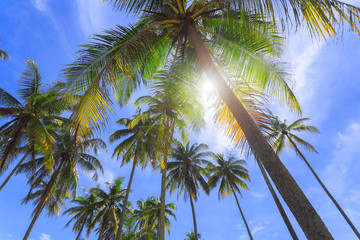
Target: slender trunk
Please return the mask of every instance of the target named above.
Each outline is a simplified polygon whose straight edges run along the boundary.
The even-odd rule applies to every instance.
[[[134,159],[132,168],[131,172],[130,177],[126,191],[125,200],[124,198],[123,206],[118,227],[118,230],[116,236],[116,240],[120,240],[121,239],[122,229],[123,224],[126,213],[127,205],[131,187],[132,182],[134,174],[138,159],[140,148],[140,144],[138,144],[136,149]]]
[[[87,215],[83,223],[77,236],[76,239],[77,240],[79,239],[85,225],[85,223],[86,225]]]
[[[165,240],[165,204],[166,198],[165,200],[166,192],[166,180],[167,162],[167,157],[165,157],[164,162],[164,169],[162,169],[161,188],[161,195],[160,200],[161,204],[160,213],[160,240]]]
[[[166,198],[165,200],[166,194],[166,173],[167,169],[168,153],[170,146],[169,146],[171,143],[173,139],[174,129],[174,124],[170,124],[170,121],[169,116],[166,121],[166,126],[169,131],[169,135],[167,135],[169,141],[167,142],[166,143],[166,150],[165,148],[166,153],[164,155],[164,169],[162,170],[161,189],[161,194],[160,201],[161,205],[160,212],[160,240],[165,240],[165,216]]]
[[[192,195],[190,191],[189,190],[189,194],[191,206],[192,211],[193,219],[194,228],[195,240],[198,240],[197,226],[196,219],[195,211],[193,201]]]
[[[313,240],[332,240],[333,238],[329,231],[303,192],[297,184],[291,175],[282,163],[259,129],[255,122],[241,103],[232,91],[222,76],[216,68],[209,51],[202,41],[200,34],[196,31],[194,27],[189,24],[187,28],[191,43],[194,47],[200,62],[210,81],[212,81],[220,96],[232,113],[246,136],[247,141],[253,154],[257,160],[261,161],[281,195],[289,207],[308,239]]]
[[[236,193],[232,185],[231,184],[231,188],[235,197],[236,201],[238,207],[242,217],[248,233],[250,239],[253,240],[253,238],[250,230],[244,215],[240,206],[238,199],[236,195]]]
[[[261,163],[262,162],[258,162],[259,166],[259,167],[267,185],[275,202],[278,209],[287,227],[290,234],[294,240],[298,240],[298,238],[294,229],[293,228],[291,223],[287,216],[285,211],[274,189],[273,188],[271,183],[266,173],[264,168]]]
[[[325,186],[319,177],[301,152],[298,148],[294,141],[287,135],[286,135],[288,139],[292,144],[294,146],[296,151],[304,161],[319,183],[328,196],[332,201],[344,218],[359,239],[360,239],[360,234],[351,221],[338,203],[332,195]]]
[[[10,179],[13,176],[17,169],[22,163],[26,158],[29,153],[29,150],[17,164],[8,176],[4,181],[0,187],[0,191],[1,191]]]
[[[46,187],[44,194],[42,196],[40,201],[37,206],[35,210],[35,213],[31,222],[24,236],[23,240],[27,240],[35,224],[35,223],[40,215],[47,201],[48,196],[53,186],[58,175],[63,164],[65,159],[63,158],[60,163],[58,167],[53,174],[49,182]]]

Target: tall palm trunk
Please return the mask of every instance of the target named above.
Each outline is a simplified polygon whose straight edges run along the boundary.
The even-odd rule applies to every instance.
[[[280,213],[287,227],[289,232],[293,239],[294,240],[298,240],[298,238],[294,229],[293,228],[291,223],[287,216],[285,211],[279,199],[276,194],[275,190],[274,190],[270,181],[261,162],[258,161],[258,164],[262,174],[269,189],[273,198]]]
[[[89,216],[86,216],[84,221],[82,225],[76,238],[76,240],[79,240],[80,237],[84,227],[86,223],[86,221],[88,217]]]
[[[17,169],[22,163],[26,158],[27,156],[30,152],[29,150],[17,164],[8,176],[4,181],[0,187],[0,192],[8,182],[13,175],[16,171]]]
[[[40,215],[47,201],[48,196],[52,188],[59,173],[64,162],[65,158],[62,158],[62,159],[58,167],[52,175],[51,179],[50,180],[45,189],[45,191],[41,198],[41,199],[37,206],[35,210],[35,213],[31,222],[24,236],[23,240],[27,240],[33,228],[35,223]]]
[[[161,188],[161,194],[160,201],[161,205],[160,210],[160,240],[165,240],[165,204],[166,198],[165,200],[166,190],[166,180],[167,162],[167,157],[165,157],[164,162],[164,168],[162,169]]]
[[[242,217],[248,233],[250,240],[253,240],[253,238],[249,227],[246,220],[241,208],[239,202],[235,191],[232,185],[230,183],[231,187],[231,188],[235,197],[237,205],[239,209],[240,213]]]
[[[286,135],[288,139],[295,148],[296,152],[299,154],[306,164],[317,180],[321,186],[328,196],[332,201],[342,215],[345,219],[358,238],[360,239],[360,234],[351,221],[338,203],[332,195],[325,186],[319,177],[304,156],[300,151],[294,141],[287,135]]]
[[[192,194],[191,193],[189,189],[189,194],[192,211],[193,219],[194,228],[195,240],[198,240],[197,226],[196,219],[195,210],[193,202]]]
[[[126,191],[125,200],[124,198],[123,206],[118,227],[118,230],[116,236],[116,240],[120,240],[121,239],[122,229],[126,212],[129,195],[133,178],[136,166],[138,159],[140,148],[140,144],[138,144],[135,151],[135,155],[134,157],[133,164],[131,172],[130,177]]]
[[[259,129],[255,122],[241,103],[232,91],[222,76],[216,68],[209,51],[203,42],[200,35],[192,25],[188,24],[187,29],[191,42],[194,47],[200,62],[210,81],[212,81],[220,96],[232,113],[243,131],[245,135],[252,152],[256,159],[260,160],[269,174],[279,192],[289,207],[308,239],[313,240],[332,240],[333,238],[329,231],[303,192],[297,184],[291,175],[282,163]]]

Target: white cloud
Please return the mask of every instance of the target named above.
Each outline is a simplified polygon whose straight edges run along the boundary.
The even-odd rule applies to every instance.
[[[7,233],[6,236],[9,238],[13,238],[12,234]]]
[[[51,239],[50,235],[49,235],[42,233],[41,232],[40,240],[51,240]]]
[[[262,225],[264,224],[260,223],[258,225],[253,228],[252,233],[253,234],[254,234],[264,229],[266,227]]]
[[[328,165],[327,165],[323,174],[324,178],[325,184],[334,195],[338,197],[342,196],[349,187],[347,186],[349,182],[354,182],[356,179],[350,179],[350,175],[353,177],[358,175],[349,174],[350,171],[353,172],[355,167],[354,160],[360,156],[360,123],[356,122],[349,125],[344,133],[338,133],[337,140],[335,150],[334,150],[332,159]]]
[[[239,240],[243,239],[247,239],[248,237],[248,235],[241,235],[239,238]]]
[[[323,40],[315,40],[309,36],[309,32],[305,29],[301,29],[286,39],[287,45],[284,51],[284,60],[289,63],[290,71],[293,81],[293,91],[299,102],[303,110],[306,110],[306,114],[315,117],[320,115],[318,105],[314,105],[314,100],[318,97],[319,89],[321,85],[319,79],[313,80],[312,73],[320,71],[314,68],[314,65],[320,56],[319,54],[326,42]],[[282,118],[290,120],[298,116],[293,115],[286,107],[278,106],[274,106],[274,112]],[[316,112],[319,114],[311,114]]]
[[[44,13],[48,12],[49,8],[48,10],[47,0],[33,0],[33,3],[36,9],[43,13]]]
[[[95,33],[99,32],[99,30],[105,27],[105,20],[106,16],[104,11],[104,7],[102,1],[96,0],[76,0],[78,8],[79,18],[80,24],[84,33],[88,36]]]
[[[265,198],[265,195],[261,193],[253,191],[250,191],[250,195],[254,197],[254,198],[261,199]]]

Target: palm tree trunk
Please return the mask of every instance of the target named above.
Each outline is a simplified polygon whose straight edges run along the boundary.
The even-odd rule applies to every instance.
[[[133,178],[136,166],[138,159],[140,148],[140,144],[138,144],[136,148],[133,164],[131,172],[130,177],[126,191],[125,200],[124,198],[123,206],[118,227],[118,230],[116,236],[116,240],[120,240],[121,239],[122,229],[123,224],[126,212],[129,195]]]
[[[187,29],[191,42],[194,47],[200,62],[210,81],[212,81],[220,96],[229,108],[245,135],[248,143],[253,154],[257,160],[261,161],[281,195],[285,201],[303,230],[307,238],[311,240],[332,240],[333,238],[326,226],[301,189],[297,184],[291,175],[282,163],[259,129],[255,122],[241,103],[232,91],[222,76],[216,68],[209,51],[203,42],[200,35],[192,25],[188,24]]]
[[[249,227],[246,220],[241,208],[237,197],[236,194],[236,193],[232,185],[231,184],[231,188],[235,197],[238,207],[242,217],[248,233],[250,239],[253,240],[253,238]]]
[[[293,228],[291,223],[286,214],[279,199],[276,194],[275,190],[274,190],[268,177],[263,166],[262,166],[261,162],[258,162],[259,166],[259,167],[267,185],[275,202],[278,209],[287,227],[290,234],[294,240],[298,240],[298,238],[294,229]]]
[[[193,219],[194,228],[195,240],[198,240],[197,226],[196,219],[195,211],[193,201],[192,195],[190,191],[189,192],[190,202],[191,204]]]
[[[87,215],[83,223],[77,236],[76,239],[77,240],[79,239],[85,225],[85,223],[86,225]]]
[[[54,184],[57,177],[64,162],[65,158],[62,158],[62,159],[58,167],[54,173],[53,174],[49,182],[46,187],[44,194],[42,196],[40,201],[37,206],[35,210],[35,213],[31,222],[24,236],[23,240],[27,240],[35,224],[35,223],[40,215],[47,201],[47,198]]]
[[[13,175],[15,173],[17,169],[22,163],[26,158],[30,151],[29,150],[17,164],[8,176],[4,181],[0,187],[0,191],[1,191]]]
[[[304,161],[319,183],[328,196],[332,201],[342,215],[345,219],[358,238],[360,239],[360,234],[346,214],[338,203],[332,195],[325,186],[319,177],[304,156],[300,151],[294,141],[287,135],[286,135],[288,139],[295,148],[296,151]]]
[[[160,240],[165,240],[165,206],[166,184],[166,180],[167,162],[167,157],[165,157],[164,162],[164,168],[162,169],[161,188],[161,195],[160,200],[161,204],[160,213]]]

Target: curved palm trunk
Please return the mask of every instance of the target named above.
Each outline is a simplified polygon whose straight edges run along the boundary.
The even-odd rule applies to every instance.
[[[196,220],[195,209],[194,207],[192,195],[190,191],[189,192],[190,202],[191,204],[193,219],[194,228],[195,240],[198,240],[197,225]]]
[[[8,176],[4,181],[0,187],[0,192],[8,182],[12,176],[13,176],[17,169],[22,163],[26,158],[29,153],[29,150],[17,164]]]
[[[209,51],[202,41],[201,37],[194,27],[188,24],[187,29],[191,42],[194,47],[200,62],[210,81],[212,81],[220,96],[229,108],[245,135],[252,152],[257,160],[261,161],[273,181],[279,192],[285,201],[303,230],[307,238],[311,240],[332,240],[333,238],[329,231],[305,195],[269,144],[264,137],[256,124],[245,108],[234,94],[222,76],[216,68]]]
[[[120,240],[121,239],[122,229],[126,212],[127,205],[130,191],[133,178],[136,166],[138,159],[140,148],[140,144],[138,144],[136,149],[134,159],[132,168],[131,172],[130,177],[126,191],[125,200],[124,198],[123,206],[118,227],[118,230],[116,236],[116,240]]]
[[[296,151],[304,161],[317,180],[330,199],[331,199],[334,204],[345,219],[358,238],[360,239],[360,234],[351,221],[338,203],[332,195],[325,186],[314,170],[304,156],[300,151],[295,143],[288,135],[286,135],[288,139],[292,144],[295,148]]]
[[[88,217],[87,215],[82,225],[78,234],[76,238],[76,240],[79,240],[80,237],[84,227],[86,223],[87,217]]]
[[[24,236],[23,240],[27,240],[35,224],[35,223],[40,215],[47,201],[47,198],[54,184],[57,177],[64,162],[64,158],[63,158],[60,163],[58,167],[54,173],[53,174],[49,182],[46,187],[44,194],[42,196],[40,201],[37,206],[35,210],[35,213],[31,222]]]
[[[258,162],[259,166],[259,167],[267,185],[275,202],[278,209],[287,227],[290,234],[294,240],[298,240],[298,238],[294,229],[293,228],[291,223],[286,214],[279,199],[276,194],[275,190],[274,190],[268,177],[263,166],[262,166],[261,162]]]
[[[167,162],[167,157],[165,157],[164,162],[164,169],[162,169],[161,188],[161,195],[160,200],[161,204],[160,211],[160,235],[159,239],[161,240],[165,240],[165,206],[166,184],[166,180]]]
[[[249,227],[246,220],[241,208],[237,197],[236,195],[236,191],[235,193],[233,186],[231,184],[231,188],[235,197],[236,201],[238,207],[242,217],[248,233],[250,239],[253,240],[253,238]]]

